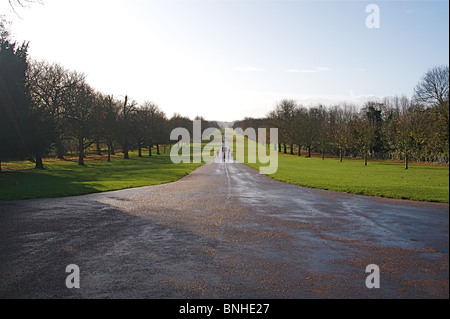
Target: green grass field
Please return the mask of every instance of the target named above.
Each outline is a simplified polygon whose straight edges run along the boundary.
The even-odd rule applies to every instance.
[[[137,158],[137,153],[130,153],[131,160],[122,160],[122,154],[113,157],[111,163],[106,162],[105,157],[91,156],[86,159],[86,167],[77,166],[77,158],[69,158],[65,161],[47,159],[44,163],[47,169],[42,171],[33,169],[34,164],[25,161],[2,163],[3,171],[0,175],[0,200],[63,197],[168,183],[175,181],[187,175],[202,164],[173,164],[168,153],[158,156]],[[269,176],[273,179],[301,186],[349,193],[392,198],[445,203],[449,203],[449,166],[411,164],[409,170],[405,170],[402,163],[387,161],[372,161],[366,168],[362,160],[346,159],[341,164],[337,158],[327,158],[323,160],[318,157],[309,158],[279,154],[279,167],[276,174]],[[246,164],[256,169],[262,165],[258,164]]]
[[[159,155],[138,157],[136,153],[130,153],[130,160],[123,160],[123,153],[113,157],[111,163],[107,162],[105,157],[95,156],[89,156],[86,160],[86,167],[77,166],[77,158],[69,158],[65,161],[51,159],[44,160],[45,170],[34,170],[34,164],[27,162],[10,162],[1,164],[4,171],[0,175],[0,200],[9,200],[39,198],[48,198],[63,197],[86,194],[167,183],[175,181],[187,175],[202,164],[187,164],[183,163],[178,165],[172,163],[168,149],[167,154]]]
[[[274,179],[292,184],[312,188],[321,189],[356,194],[399,199],[434,202],[449,203],[449,166],[418,164],[411,163],[409,170],[404,170],[404,164],[391,161],[369,161],[368,166],[364,166],[364,161],[356,159],[346,159],[341,163],[338,158],[326,158],[322,160],[320,156],[310,158],[300,157],[295,155],[279,154],[279,165],[277,173],[269,176]],[[255,169],[259,170],[261,163],[246,164]]]

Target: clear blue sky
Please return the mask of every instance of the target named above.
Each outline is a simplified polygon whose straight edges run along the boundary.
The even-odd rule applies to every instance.
[[[13,22],[12,30],[17,40],[30,40],[30,57],[60,63],[66,67],[85,73],[90,84],[105,93],[120,96],[128,95],[140,103],[148,99],[158,104],[170,117],[175,111],[190,117],[201,115],[209,119],[230,121],[249,116],[257,117],[266,115],[281,98],[292,98],[308,106],[319,102],[329,105],[344,102],[360,105],[365,101],[395,95],[412,95],[414,87],[426,71],[434,65],[449,64],[449,1],[223,1],[75,0],[43,0],[44,4],[18,10],[19,18],[6,7],[7,0],[0,0],[0,12]],[[380,29],[366,28],[366,6],[373,3],[380,7]]]

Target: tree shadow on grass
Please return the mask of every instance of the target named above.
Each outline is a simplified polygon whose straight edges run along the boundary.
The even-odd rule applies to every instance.
[[[99,192],[100,186],[94,183],[84,184],[81,182],[67,176],[61,176],[43,171],[27,170],[19,172],[8,172],[0,174],[0,201],[15,200],[42,198],[51,198],[73,196]]]
[[[194,164],[180,165],[173,164],[166,158],[156,158],[151,160],[133,159],[112,164],[106,162],[90,163],[84,167],[68,164],[48,165],[48,169],[44,170],[29,169],[20,171],[4,172],[0,174],[0,201],[42,198],[53,198],[74,196],[109,191],[162,184],[173,182],[187,175],[199,166]]]

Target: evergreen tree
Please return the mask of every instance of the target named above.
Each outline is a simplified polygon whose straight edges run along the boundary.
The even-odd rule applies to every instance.
[[[21,46],[12,41],[7,27],[8,23],[2,18],[0,18],[0,160],[15,159],[25,158],[27,154],[29,142],[28,137],[30,125],[30,101],[26,86],[27,57],[28,43],[24,42]]]

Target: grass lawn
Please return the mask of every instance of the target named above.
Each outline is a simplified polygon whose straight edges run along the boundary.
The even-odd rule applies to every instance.
[[[285,154],[279,154],[279,164],[278,171],[268,177],[284,182],[305,187],[372,196],[433,202],[449,203],[449,167],[440,165],[412,164],[408,170],[404,170],[404,164],[391,161],[369,161],[368,166],[364,166],[364,161],[356,159],[346,159],[341,163],[338,158],[327,158],[323,160],[319,157],[308,158]],[[258,170],[262,164],[246,164]]]
[[[2,163],[3,171],[0,175],[0,200],[9,200],[39,198],[48,198],[63,197],[146,186],[173,182],[187,175],[202,164],[172,164],[168,149],[167,154],[157,155],[150,157],[144,155],[140,159],[135,152],[130,152],[130,160],[123,160],[123,153],[112,157],[112,162],[108,163],[105,156],[88,156],[85,167],[78,166],[76,158],[67,157],[65,161],[50,159],[44,160],[45,170],[34,170],[34,164],[25,161]]]

